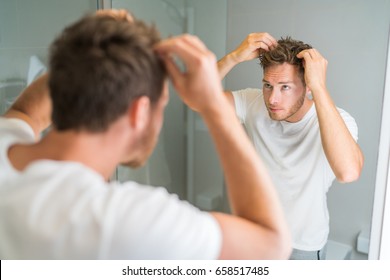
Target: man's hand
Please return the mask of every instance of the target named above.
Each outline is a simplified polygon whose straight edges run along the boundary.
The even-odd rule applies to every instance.
[[[97,10],[96,13],[97,16],[108,16],[118,20],[126,20],[130,22],[133,22],[133,17],[130,13],[123,9],[115,10],[117,9],[104,9],[100,10]]]
[[[204,112],[217,106],[218,97],[224,97],[222,93],[222,87],[216,65],[216,58],[214,54],[206,48],[206,47],[197,37],[190,35],[183,35],[177,37],[171,38],[163,41],[156,46],[156,50],[164,60],[169,74],[174,86],[178,92],[183,101],[192,109],[199,112]],[[175,57],[180,59],[184,62],[186,70],[183,73],[172,59]]]
[[[238,63],[254,59],[259,57],[262,52],[270,50],[277,46],[277,42],[269,33],[263,32],[265,33],[250,33],[242,42],[231,54],[232,58]]]
[[[305,69],[305,76],[304,76],[306,84],[312,92],[314,97],[315,93],[326,88],[326,73],[328,61],[315,49],[307,49],[300,52],[297,57],[304,60],[303,65]]]
[[[238,64],[242,62],[254,59],[259,57],[262,52],[268,51],[273,49],[277,45],[277,41],[268,33],[250,33],[245,39],[235,50],[228,54],[218,61],[218,68],[220,79],[224,78],[230,70]]]

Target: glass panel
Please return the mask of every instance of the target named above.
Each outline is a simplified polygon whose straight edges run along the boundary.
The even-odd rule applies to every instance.
[[[169,103],[165,111],[164,124],[156,147],[151,157],[143,168],[134,169],[118,166],[117,173],[118,180],[122,181],[132,180],[143,184],[166,187],[168,191],[179,195],[182,199],[186,199],[186,147],[185,130],[186,108],[171,87]],[[153,22],[157,25],[162,37],[173,36],[183,33],[185,29],[185,18],[183,14],[184,0],[169,1],[143,0],[113,0],[112,7],[118,9],[126,9],[132,12],[136,17],[149,23]]]
[[[0,5],[0,110],[1,115],[12,103],[23,88],[36,77],[46,70],[48,47],[58,33],[68,24],[74,21],[87,12],[96,10],[96,0],[72,0],[64,1],[42,0],[29,1],[23,0],[1,0]]]

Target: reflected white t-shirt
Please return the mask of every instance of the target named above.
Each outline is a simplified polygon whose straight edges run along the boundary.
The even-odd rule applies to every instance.
[[[34,134],[30,127],[22,120],[0,118],[0,259],[216,259],[219,255],[223,236],[217,222],[208,212],[203,212],[184,201],[180,201],[176,195],[168,194],[164,188],[141,185],[134,182],[121,183],[117,182],[107,183],[100,174],[79,163],[47,160],[34,161],[22,172],[18,172],[11,166],[7,156],[7,150],[13,143],[34,142]]]
[[[326,194],[335,178],[322,147],[318,120],[314,103],[303,119],[298,122],[292,123],[284,121],[275,121],[270,118],[264,102],[262,90],[251,88],[233,92],[237,115],[244,126],[257,151],[265,163],[276,186],[293,238],[293,248],[301,250],[312,251],[321,249],[326,244],[329,232],[329,217],[327,205]],[[340,114],[347,126],[353,138],[357,141],[358,129],[355,121],[347,112],[338,108]]]

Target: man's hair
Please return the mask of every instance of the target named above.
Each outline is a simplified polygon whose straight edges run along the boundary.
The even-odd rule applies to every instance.
[[[141,96],[147,96],[153,106],[159,100],[167,73],[163,62],[154,51],[154,45],[162,39],[154,26],[149,26],[139,20],[135,19],[131,22],[125,19],[120,19],[103,15],[87,15],[75,23],[67,27],[53,43],[50,50],[49,88],[53,105],[52,118],[54,127],[58,130],[85,130],[91,132],[101,132],[106,131],[109,125],[125,113],[132,101]]]
[[[304,82],[304,74],[303,59],[297,58],[297,54],[306,49],[311,49],[312,46],[301,41],[295,40],[288,36],[286,38],[282,38],[278,40],[278,45],[273,49],[267,52],[262,53],[259,58],[260,60],[260,64],[264,71],[268,67],[276,65],[280,65],[286,63],[296,66],[303,82]]]

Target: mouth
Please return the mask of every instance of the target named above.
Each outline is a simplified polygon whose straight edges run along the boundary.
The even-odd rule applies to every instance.
[[[269,111],[274,113],[282,111],[283,110],[279,108],[275,108],[269,107]]]

